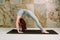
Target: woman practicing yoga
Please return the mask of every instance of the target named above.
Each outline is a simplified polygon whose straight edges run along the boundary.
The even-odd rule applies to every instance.
[[[20,20],[23,14],[25,14],[30,17],[34,20],[38,28],[41,28],[39,29],[43,32],[41,33],[50,33],[48,31],[44,30],[39,22],[37,17],[36,17],[34,13],[33,14],[30,10],[24,9],[20,9],[17,14],[16,26],[18,33],[23,33],[23,31],[21,31],[20,27],[19,29]]]

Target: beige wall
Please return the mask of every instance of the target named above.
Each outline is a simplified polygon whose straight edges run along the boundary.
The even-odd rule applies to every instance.
[[[7,27],[11,28],[12,27],[17,27],[15,26],[16,16],[18,15],[16,15],[18,11],[18,10],[22,8],[23,9],[27,9],[32,11],[37,17],[39,21],[43,27],[60,27],[60,1],[59,0],[0,0],[0,3],[1,3],[0,6],[0,27],[5,27],[3,28]],[[24,14],[23,17],[27,24],[27,27],[37,27],[34,21],[34,20],[31,19],[31,18]],[[14,21],[11,20],[12,18],[13,20]],[[2,1],[2,4],[1,2]],[[51,17],[52,17],[52,18],[51,19]],[[27,21],[26,22],[26,20],[27,20]]]

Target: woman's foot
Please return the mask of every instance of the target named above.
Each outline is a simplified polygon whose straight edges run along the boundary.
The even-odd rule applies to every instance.
[[[46,30],[42,30],[42,33],[50,33]]]

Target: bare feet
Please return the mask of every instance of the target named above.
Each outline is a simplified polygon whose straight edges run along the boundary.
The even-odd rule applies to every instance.
[[[42,30],[42,33],[50,33],[46,30]]]

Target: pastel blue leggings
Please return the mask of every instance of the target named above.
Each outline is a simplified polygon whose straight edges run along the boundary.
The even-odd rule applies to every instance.
[[[34,15],[31,11],[27,11],[27,13],[25,10],[25,13],[26,15],[31,17],[35,22],[38,28],[40,28],[41,31],[43,29],[38,19],[35,15],[35,13]]]

